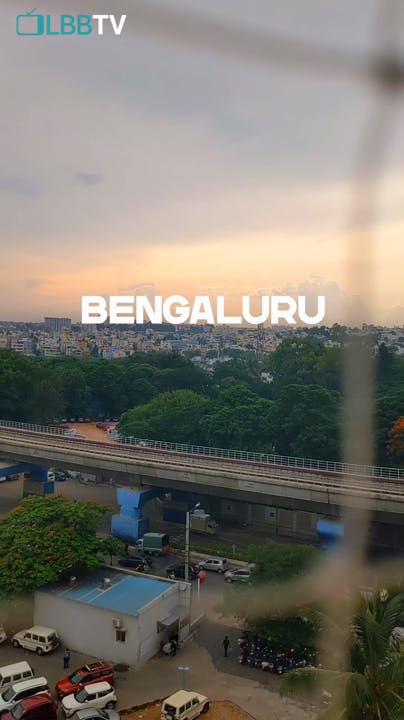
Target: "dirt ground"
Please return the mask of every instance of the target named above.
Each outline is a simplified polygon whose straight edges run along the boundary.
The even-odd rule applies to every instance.
[[[206,720],[255,720],[251,715],[230,701],[225,700],[221,701],[215,701],[210,703],[210,708],[207,713],[200,716],[202,718],[206,718]],[[161,703],[151,703],[146,707],[129,714],[122,714],[123,720],[160,720],[161,707]]]
[[[106,432],[99,428],[97,428],[95,423],[68,423],[69,428],[73,428],[82,436],[87,439],[102,442],[108,441],[108,436],[107,438]]]

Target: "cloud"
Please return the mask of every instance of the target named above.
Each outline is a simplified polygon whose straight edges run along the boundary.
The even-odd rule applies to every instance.
[[[78,181],[83,184],[87,186],[94,186],[99,184],[102,180],[102,175],[100,174],[91,173],[83,172],[78,172],[75,176]]]
[[[26,278],[22,279],[22,283],[20,284],[24,285],[26,289],[30,290],[34,290],[38,289],[38,288],[48,284],[48,281],[43,279],[44,278],[37,278],[34,277],[30,278]]]
[[[404,326],[404,306],[395,306],[388,311],[386,320],[389,326]]]
[[[40,195],[40,187],[38,183],[27,178],[10,175],[0,175],[0,191],[11,193],[23,197],[34,197]]]

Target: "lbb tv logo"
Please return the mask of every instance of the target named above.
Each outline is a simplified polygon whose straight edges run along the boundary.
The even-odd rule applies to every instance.
[[[99,35],[104,35],[104,21],[109,22],[115,35],[120,35],[123,29],[127,15],[121,15],[119,22],[114,15],[102,14],[93,15],[83,14],[74,15],[70,14],[53,15],[36,13],[36,7],[34,9],[23,14],[16,15],[16,33],[20,36],[51,36],[60,35],[64,36],[73,35],[89,35],[94,32]]]

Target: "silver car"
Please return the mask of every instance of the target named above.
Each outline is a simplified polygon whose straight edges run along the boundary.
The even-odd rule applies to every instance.
[[[250,568],[245,568],[243,569],[239,569],[226,571],[224,577],[225,581],[229,583],[251,583],[252,572]]]
[[[222,574],[227,570],[227,561],[225,558],[217,557],[211,557],[197,563],[200,569],[213,571]]]
[[[92,708],[85,708],[87,709],[78,710],[71,718],[71,720],[120,720],[120,716],[118,712],[111,710]]]

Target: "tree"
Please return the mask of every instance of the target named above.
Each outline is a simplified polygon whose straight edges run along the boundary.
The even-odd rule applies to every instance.
[[[211,446],[222,447],[265,453],[273,453],[273,443],[275,432],[275,402],[260,397],[244,383],[231,378],[225,378],[217,398],[211,405],[211,410],[201,420],[200,425],[207,444]]]
[[[272,649],[276,651],[285,651],[293,647],[297,654],[307,652],[307,648],[314,649],[315,643],[319,629],[318,615],[313,608],[304,608],[294,616],[286,617],[280,612],[269,617],[256,618],[256,616],[250,617],[249,610],[251,606],[248,601],[240,603],[239,593],[244,592],[245,588],[239,587],[230,589],[225,606],[228,612],[234,612],[240,615],[243,620],[246,631],[268,641]],[[248,551],[249,557],[254,566],[251,581],[254,589],[270,583],[274,589],[281,583],[305,573],[315,564],[321,555],[317,548],[303,545],[297,546],[268,541],[260,546],[251,546]]]
[[[123,414],[118,425],[118,432],[125,436],[155,439],[163,441],[196,444],[200,444],[202,440],[199,422],[209,406],[209,400],[201,395],[189,390],[179,390],[172,392],[162,393],[146,404],[130,410]]]
[[[341,399],[339,395],[317,385],[289,385],[283,389],[277,402],[278,424],[278,432],[276,444],[277,452],[294,456],[333,460],[338,460],[340,453],[340,419],[339,415]]]
[[[34,361],[20,354],[10,350],[2,349],[0,352],[0,417],[3,419],[25,421],[29,419],[27,411],[27,398],[29,398],[34,385],[35,367]]]
[[[380,464],[386,464],[392,461],[386,450],[388,438],[388,434],[396,420],[402,416],[404,405],[404,386],[398,385],[395,389],[379,394],[376,400],[376,438],[377,460]]]
[[[260,584],[264,582],[278,583],[303,574],[320,558],[320,552],[316,547],[305,545],[298,545],[280,544],[273,541],[269,541],[259,546],[250,548],[249,552],[255,567],[253,575],[253,580],[254,584]]]
[[[123,555],[125,547],[125,545],[122,541],[112,535],[105,538],[101,539],[100,544],[100,552],[105,554],[109,556],[111,566],[113,562],[113,556]]]
[[[401,417],[396,420],[388,434],[388,438],[386,447],[388,452],[393,458],[399,462],[404,460],[404,417]]]
[[[106,547],[104,540],[97,535],[97,529],[109,508],[90,502],[72,502],[63,496],[31,496],[25,499],[4,519],[0,521],[0,597],[6,597],[23,593],[28,593],[49,583],[56,582],[62,574],[82,568],[96,568],[102,565]]]
[[[62,394],[58,386],[59,382],[52,382],[52,379],[45,376],[36,380],[27,400],[27,409],[29,413],[29,419],[35,423],[46,424],[51,423],[60,418],[64,411],[64,404]]]
[[[266,364],[273,377],[272,388],[276,398],[278,397],[284,388],[289,385],[312,385],[318,382],[317,366],[327,352],[324,346],[306,339],[299,339],[291,338],[283,341],[269,357]]]
[[[313,669],[297,670],[284,676],[283,681],[283,692],[291,694],[301,691],[311,694],[323,688],[332,693],[332,705],[322,717],[344,720],[401,720],[404,716],[404,657],[397,643],[392,640],[392,631],[404,623],[404,591],[387,592],[373,592],[372,597],[362,598],[355,614],[350,633],[350,654],[348,671],[338,670],[319,670]]]

